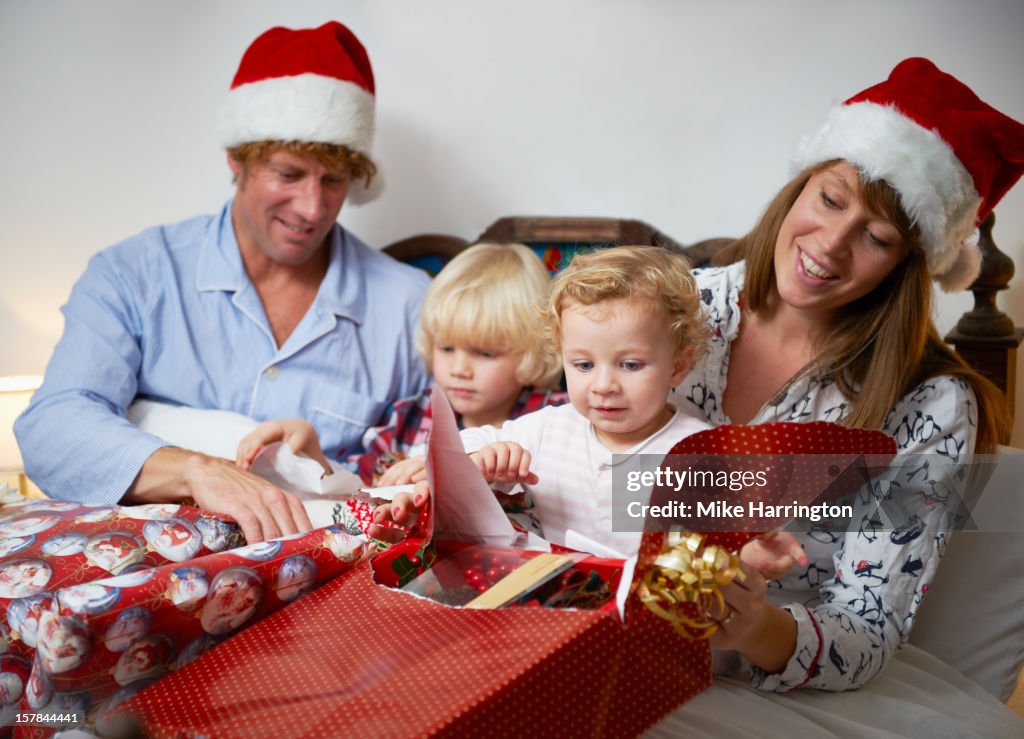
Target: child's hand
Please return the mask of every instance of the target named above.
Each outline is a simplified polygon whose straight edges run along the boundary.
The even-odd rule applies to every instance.
[[[398,493],[392,501],[379,506],[374,509],[372,516],[374,522],[367,529],[367,534],[373,538],[392,543],[397,542],[404,538],[405,532],[400,529],[391,527],[384,524],[395,524],[409,528],[415,524],[429,497],[428,483],[424,480],[416,483],[413,494],[403,493]]]
[[[769,532],[748,542],[739,552],[742,561],[753,566],[767,579],[779,579],[798,563],[806,568],[808,561],[807,556],[798,540],[790,532]]]
[[[426,479],[425,456],[414,456],[397,462],[387,469],[376,482],[374,486],[383,487],[415,483]]]
[[[469,455],[477,465],[487,482],[520,482],[528,484],[536,484],[540,479],[529,469],[532,458],[529,452],[514,442],[498,442],[486,446]]]
[[[240,442],[236,456],[236,465],[244,470],[250,470],[254,459],[263,448],[272,443],[285,441],[295,454],[303,454],[317,461],[329,476],[333,472],[322,451],[314,428],[306,421],[299,419],[284,419],[261,423]]]

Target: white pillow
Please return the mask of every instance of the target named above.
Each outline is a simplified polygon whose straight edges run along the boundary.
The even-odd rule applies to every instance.
[[[996,460],[992,475],[971,514],[979,530],[957,532],[952,535],[950,545],[922,604],[908,641],[944,660],[1004,702],[1011,694],[1024,659],[1024,495],[1024,451],[1001,446],[999,454],[988,458]]]
[[[146,400],[137,400],[128,408],[127,417],[132,424],[173,445],[215,456],[234,460],[239,441],[259,424],[256,420],[240,414],[228,411],[177,406]]]

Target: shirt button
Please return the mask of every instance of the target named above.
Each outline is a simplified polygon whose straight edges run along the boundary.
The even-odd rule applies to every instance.
[[[273,381],[277,379],[279,375],[279,370],[276,366],[272,366],[265,370],[265,375],[268,380]]]

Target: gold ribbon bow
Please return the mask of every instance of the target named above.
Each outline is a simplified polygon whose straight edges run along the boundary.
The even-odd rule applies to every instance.
[[[728,609],[720,588],[736,579],[743,580],[739,557],[723,547],[715,545],[705,546],[703,534],[673,532],[668,534],[666,547],[643,576],[638,588],[638,595],[642,603],[658,616],[670,621],[679,634],[691,639],[707,639],[718,629],[720,621],[716,616],[725,616]]]

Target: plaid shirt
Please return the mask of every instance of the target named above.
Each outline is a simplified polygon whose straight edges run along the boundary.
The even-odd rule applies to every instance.
[[[408,457],[425,455],[427,442],[432,424],[432,410],[429,389],[419,396],[402,399],[390,405],[384,414],[388,421],[383,425],[369,428],[363,435],[363,448],[368,450],[359,455],[351,455],[344,459],[345,467],[358,474],[365,484],[370,485],[392,464]],[[510,420],[550,405],[561,405],[567,401],[567,394],[560,390],[541,390],[526,386],[520,394],[509,415]],[[461,415],[455,413],[459,428],[463,429]]]

